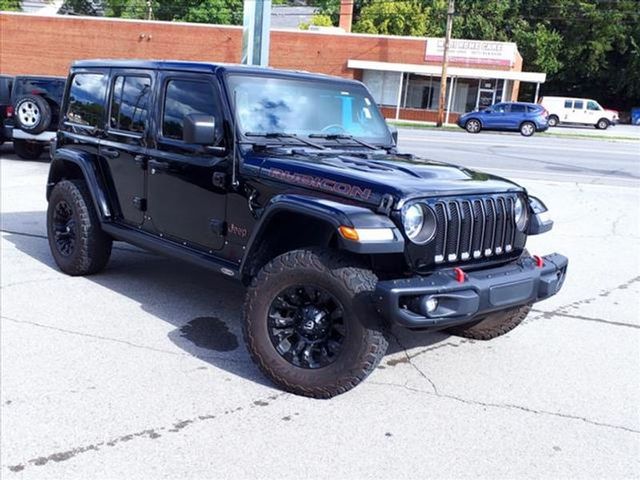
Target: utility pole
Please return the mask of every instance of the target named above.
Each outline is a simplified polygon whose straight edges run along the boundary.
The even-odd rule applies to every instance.
[[[454,0],[449,0],[448,4],[447,17],[446,30],[443,54],[441,80],[437,120],[436,126],[441,127],[444,122],[444,110],[446,99],[447,73],[449,44],[451,35],[453,17],[454,13]]]
[[[153,18],[153,13],[152,0],[147,0],[147,20],[152,20]]]
[[[244,0],[243,21],[243,39],[241,63],[251,65],[268,66],[269,62],[270,19],[272,3],[272,0]]]

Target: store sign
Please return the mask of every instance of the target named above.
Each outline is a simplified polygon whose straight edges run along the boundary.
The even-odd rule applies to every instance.
[[[450,39],[448,57],[450,63],[469,65],[482,65],[513,66],[516,58],[517,48],[515,43],[476,40]],[[444,49],[444,38],[427,38],[425,60],[429,62],[442,62]]]

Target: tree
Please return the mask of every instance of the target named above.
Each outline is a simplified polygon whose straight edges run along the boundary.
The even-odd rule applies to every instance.
[[[182,19],[188,22],[218,24],[242,24],[243,18],[243,0],[204,0],[197,5],[190,7]]]
[[[309,30],[310,26],[331,27],[333,26],[333,22],[330,16],[322,14],[314,14],[309,23],[300,23],[299,28],[302,30]]]
[[[430,9],[418,1],[405,1],[399,2],[375,1],[361,7],[358,18],[353,27],[354,32],[367,33],[375,33],[391,35],[425,36],[429,31],[433,31],[435,27],[431,22]]]
[[[0,11],[20,11],[21,9],[21,1],[19,0],[0,0]]]

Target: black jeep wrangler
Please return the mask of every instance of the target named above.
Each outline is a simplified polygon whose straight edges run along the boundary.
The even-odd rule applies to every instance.
[[[517,327],[533,304],[558,292],[565,278],[567,259],[561,255],[530,256],[525,249],[526,237],[548,231],[552,226],[543,203],[512,182],[490,175],[397,152],[393,136],[366,88],[359,82],[326,76],[249,67],[164,61],[80,61],[71,68],[47,186],[47,225],[50,248],[58,266],[69,275],[91,275],[105,268],[115,239],[211,268],[248,286],[244,311],[244,337],[251,356],[267,376],[285,390],[313,397],[330,397],[351,389],[372,372],[386,351],[385,326],[395,324],[414,329],[444,329],[469,338],[490,339]]]
[[[60,108],[66,79],[62,77],[28,76],[18,76],[14,79],[11,97],[12,108],[5,124],[4,132],[6,139],[12,139],[15,152],[21,159],[32,160],[38,159],[54,137],[58,126]]]

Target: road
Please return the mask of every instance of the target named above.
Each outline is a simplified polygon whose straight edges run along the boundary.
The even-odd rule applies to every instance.
[[[519,173],[515,178],[546,202],[556,223],[550,233],[528,239],[532,253],[562,252],[571,258],[567,282],[559,295],[537,305],[524,324],[507,335],[488,342],[470,341],[444,334],[392,330],[389,350],[378,369],[359,387],[332,400],[318,401],[282,393],[263,379],[242,345],[241,322],[242,288],[214,273],[117,243],[106,271],[90,277],[67,277],[55,267],[46,242],[44,189],[48,163],[18,161],[5,146],[0,151],[1,264],[0,379],[1,422],[0,475],[3,479],[94,479],[327,478],[580,478],[637,478],[640,471],[640,234],[640,188],[615,169],[638,175],[630,152],[634,146],[501,136],[403,132],[399,133],[409,147],[460,163],[466,151],[476,165]],[[609,149],[612,154],[598,166],[593,151]],[[572,172],[550,168],[550,161],[571,166]]]
[[[576,182],[595,184],[630,186],[640,187],[640,141],[609,141],[597,139],[565,138],[534,136],[527,139],[516,133],[510,134],[482,133],[475,135],[464,132],[436,131],[432,129],[416,129],[400,128],[399,133],[399,148],[429,158],[467,166],[509,177]]]

